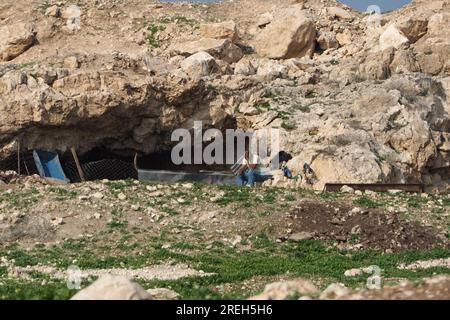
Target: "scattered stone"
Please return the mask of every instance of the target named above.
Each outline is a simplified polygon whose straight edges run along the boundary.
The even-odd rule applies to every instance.
[[[356,191],[352,188],[346,185],[345,185],[341,187],[340,192],[345,193],[351,193],[351,194],[355,192]]]
[[[290,235],[288,239],[295,242],[300,242],[300,241],[313,239],[315,236],[315,232],[298,232]]]
[[[358,225],[357,225],[352,228],[350,233],[353,235],[357,235],[361,234],[361,227]]]
[[[95,199],[100,200],[104,198],[104,194],[100,192],[96,192],[91,196]],[[80,199],[81,201],[81,197],[84,197],[82,196],[80,196]]]
[[[127,199],[127,196],[123,193],[119,193],[117,196],[117,198],[121,201],[123,201]]]
[[[64,59],[64,63],[63,64],[65,68],[71,69],[75,69],[79,68],[79,62],[77,57],[76,56],[72,56]]]
[[[192,41],[174,45],[168,49],[171,52],[185,56],[189,56],[199,52],[205,52],[209,54],[215,58],[223,60],[229,63],[234,63],[240,60],[243,56],[242,50],[228,39],[221,39],[203,38],[196,41]]]
[[[10,23],[0,28],[0,61],[8,61],[13,59],[20,55],[27,50],[34,44],[35,38],[35,34],[34,27],[30,24],[20,22],[18,23]]]
[[[331,18],[336,18],[340,20],[351,21],[352,21],[354,17],[353,18],[352,14],[345,10],[341,8],[337,7],[330,7],[326,8],[327,15]]]
[[[206,38],[223,39],[228,39],[234,42],[238,39],[238,32],[235,21],[229,20],[231,21],[227,21],[216,23],[204,24],[200,26],[200,32],[202,36]]]
[[[211,55],[206,52],[199,52],[187,58],[181,63],[181,67],[190,77],[195,78],[199,78],[210,75],[213,73],[218,71],[219,67],[214,59]]]
[[[409,264],[402,264],[397,268],[402,269],[414,270],[419,269],[426,269],[436,267],[445,267],[450,268],[450,258],[444,258],[440,259],[436,259],[419,261]]]
[[[57,218],[52,218],[51,221],[52,225],[56,227],[57,226],[64,224],[63,218],[59,217],[55,217]]]
[[[45,12],[45,15],[48,16],[55,17],[59,17],[61,15],[61,11],[59,7],[57,5],[53,5],[53,6],[48,7]]]
[[[337,33],[336,35],[336,39],[338,42],[340,46],[344,46],[349,45],[352,43],[352,35],[351,31],[347,30],[343,31],[345,32]]]
[[[364,273],[362,269],[356,268],[354,269],[347,270],[344,272],[344,276],[349,277],[355,277],[363,274]]]
[[[268,80],[272,80],[278,78],[283,78],[287,76],[288,70],[287,66],[280,62],[276,60],[267,59],[263,59],[259,61],[259,63],[257,71],[257,75],[261,76]]]
[[[234,74],[248,76],[256,74],[257,70],[257,68],[252,60],[245,58],[244,58],[237,62],[234,66]]]
[[[329,32],[321,32],[318,38],[317,37],[317,41],[319,45],[322,50],[335,49],[339,48],[340,45],[336,38],[336,37],[333,33]]]
[[[250,104],[248,103],[241,103],[239,106],[239,112],[245,115],[252,116],[252,115],[256,115],[260,113],[259,110]]]
[[[160,197],[164,196],[164,192],[162,191],[156,191],[152,192],[148,195],[151,197]]]
[[[329,285],[320,295],[320,299],[323,300],[337,299],[342,297],[350,293],[350,289],[345,286],[344,284],[340,283],[336,283]]]
[[[234,240],[231,241],[231,243],[232,247],[236,247],[237,245],[241,243],[242,239],[243,238],[239,235],[237,235]]]

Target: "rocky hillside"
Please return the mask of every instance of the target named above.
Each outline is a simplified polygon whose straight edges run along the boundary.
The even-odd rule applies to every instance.
[[[245,0],[208,5],[180,4],[163,4],[155,1],[85,0],[74,1],[2,0],[0,8],[0,156],[3,160],[13,153],[18,141],[24,149],[40,148],[63,151],[73,146],[83,153],[101,145],[112,150],[149,153],[169,148],[171,130],[181,127],[191,128],[194,120],[201,120],[212,127],[221,128],[237,126],[244,129],[269,127],[282,129],[283,148],[295,155],[291,165],[296,172],[306,161],[314,168],[318,178],[313,188],[321,189],[326,182],[421,182],[431,189],[444,192],[449,190],[450,142],[450,77],[449,53],[450,4],[446,1],[413,1],[409,6],[380,16],[359,13],[334,1]]]

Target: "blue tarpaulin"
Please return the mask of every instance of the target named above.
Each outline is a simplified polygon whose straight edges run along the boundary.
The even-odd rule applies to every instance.
[[[66,176],[61,165],[58,154],[54,152],[45,151],[39,150],[34,150],[33,155],[36,166],[39,173],[41,177],[51,178],[63,181],[69,183],[70,181]]]

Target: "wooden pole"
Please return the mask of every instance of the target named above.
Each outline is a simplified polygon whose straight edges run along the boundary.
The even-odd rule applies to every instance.
[[[24,166],[28,176],[30,175],[30,173],[27,166],[25,159],[23,161]]]
[[[21,164],[20,153],[20,149],[21,149],[20,145],[20,141],[17,141],[17,165],[18,169],[17,172],[19,176],[21,174],[21,170],[20,166],[21,168],[20,162]]]
[[[78,172],[81,180],[83,183],[85,180],[84,174],[83,172],[77,155],[76,151],[74,147],[71,147],[72,156],[73,156]]]

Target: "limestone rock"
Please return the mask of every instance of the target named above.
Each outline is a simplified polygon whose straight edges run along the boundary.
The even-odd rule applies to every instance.
[[[343,284],[339,283],[329,285],[322,293],[321,292],[320,299],[324,300],[333,299],[337,299],[346,295],[350,293],[350,289],[346,287]]]
[[[344,31],[344,32],[336,34],[336,39],[341,46],[348,45],[352,43],[352,35],[351,31],[347,30]]]
[[[259,114],[259,111],[253,106],[248,103],[242,103],[239,107],[239,112],[243,113],[242,114],[251,116]]]
[[[32,46],[35,40],[35,33],[32,25],[24,23],[15,23],[13,24],[9,24],[0,28],[0,61],[7,61],[11,60],[15,58],[24,52]]]
[[[394,47],[396,50],[404,45],[409,44],[409,40],[395,25],[391,25],[381,34],[380,39],[380,50],[384,50],[390,47]]]
[[[257,20],[256,25],[260,28],[262,28],[266,26],[272,22],[274,18],[273,14],[269,13],[271,12],[267,12],[265,13],[260,15]]]
[[[381,80],[386,79],[391,75],[390,71],[390,67],[394,57],[395,51],[393,47],[389,47],[380,53],[376,53],[368,56],[365,63],[360,66],[360,71],[365,78],[370,79],[377,79]]]
[[[354,193],[355,191],[354,189],[346,185],[344,185],[340,190],[340,192],[345,193]]]
[[[55,17],[59,17],[61,15],[61,11],[59,7],[57,5],[53,5],[53,6],[48,7],[45,12],[45,15],[48,16]]]
[[[80,291],[71,298],[71,300],[152,300],[152,296],[139,285],[122,276],[105,275],[86,288]]]
[[[61,10],[61,17],[64,19],[71,19],[78,18],[81,16],[81,12],[80,8],[76,5],[71,5]]]
[[[236,24],[234,21],[230,20],[231,21],[226,21],[218,23],[202,24],[200,27],[200,31],[201,35],[205,38],[224,39],[228,39],[234,42],[238,39],[238,32]]]
[[[70,57],[66,57],[68,58],[64,59],[64,63],[63,64],[65,68],[72,69],[77,69],[79,66],[79,62],[77,57],[76,56],[72,56]]]
[[[333,33],[327,32],[323,32],[325,33],[321,33],[318,38],[317,41],[319,45],[322,50],[334,49],[339,48],[339,43],[336,38],[336,37]]]
[[[224,60],[229,63],[233,63],[239,61],[243,56],[242,50],[228,39],[221,39],[203,38],[199,40],[177,44],[170,47],[169,51],[185,56],[189,56],[196,53],[203,51],[218,59]]]
[[[399,31],[401,31],[408,39],[410,43],[415,43],[427,33],[428,29],[428,21],[425,19],[418,19],[411,17],[403,20],[397,23],[396,25]]]
[[[314,232],[296,232],[298,233],[294,233],[289,236],[289,240],[296,242],[302,241],[305,240],[309,240],[314,238],[315,234]]]
[[[274,19],[257,37],[255,43],[256,51],[260,56],[275,59],[287,59],[297,57],[302,57],[314,53],[316,31],[313,21],[308,17],[307,13],[298,6],[292,6],[276,12]]]
[[[154,300],[178,300],[181,296],[176,292],[172,290],[165,288],[157,288],[155,289],[148,289],[147,291],[153,299]]]
[[[283,77],[287,75],[288,71],[288,70],[287,66],[280,62],[276,60],[266,59],[262,59],[257,62],[259,63],[258,64],[257,75],[264,77],[266,79],[271,79]]]
[[[421,69],[420,68],[413,53],[411,51],[407,50],[401,50],[396,52],[394,57],[390,65],[391,74],[392,73],[402,73],[417,72]]]
[[[443,12],[435,14],[434,15],[430,17],[428,25],[428,34],[431,36],[448,36],[448,31],[450,28],[450,13],[446,12]]]
[[[318,290],[315,285],[308,281],[301,279],[296,280],[280,282],[277,282],[267,285],[263,293],[259,295],[250,298],[249,300],[283,300],[297,295],[301,296],[317,294]]]
[[[237,62],[234,66],[234,74],[248,76],[256,74],[257,70],[257,67],[255,67],[255,63],[250,59],[244,58]]]
[[[341,8],[337,7],[327,7],[326,9],[327,15],[331,18],[336,18],[340,20],[344,20],[349,21],[353,20],[353,17],[351,13]]]
[[[215,60],[211,55],[206,52],[199,52],[187,58],[181,63],[181,68],[190,76],[194,78],[198,78],[211,75],[214,72],[218,70],[218,66]]]

